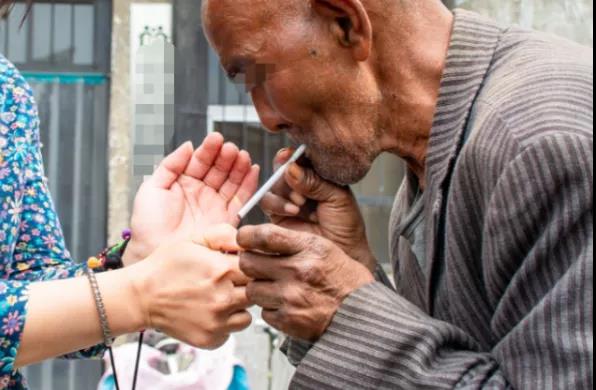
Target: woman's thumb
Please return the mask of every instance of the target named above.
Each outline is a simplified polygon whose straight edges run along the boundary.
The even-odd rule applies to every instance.
[[[237,234],[237,229],[228,224],[221,224],[211,227],[206,231],[199,238],[197,243],[206,247],[212,250],[231,253],[239,252],[241,249],[236,240]]]

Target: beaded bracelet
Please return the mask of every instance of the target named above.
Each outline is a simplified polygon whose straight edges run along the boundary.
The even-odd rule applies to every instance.
[[[123,263],[122,259],[125,251],[131,239],[132,235],[130,229],[125,229],[122,234],[122,241],[115,245],[104,250],[96,256],[88,258],[87,267],[97,272],[99,272],[123,268]]]
[[[97,280],[94,271],[88,267],[85,267],[85,273],[89,281],[96,305],[96,307],[100,321],[104,343],[108,348],[112,346],[113,342],[112,332],[110,328],[106,310]]]

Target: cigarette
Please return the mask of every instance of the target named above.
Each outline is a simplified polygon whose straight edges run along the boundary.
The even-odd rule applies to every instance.
[[[270,192],[273,187],[284,175],[287,170],[291,164],[295,163],[299,158],[303,156],[307,149],[306,145],[301,145],[295,152],[289,160],[276,171],[273,175],[263,186],[248,202],[239,212],[238,217],[242,220],[259,204],[266,194]]]

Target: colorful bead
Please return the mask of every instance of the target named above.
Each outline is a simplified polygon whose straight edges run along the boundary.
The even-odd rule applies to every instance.
[[[95,257],[90,257],[87,262],[88,267],[91,269],[97,269],[102,267],[103,265],[101,260]]]
[[[122,239],[125,240],[130,240],[132,236],[132,231],[129,229],[125,229],[122,233]]]

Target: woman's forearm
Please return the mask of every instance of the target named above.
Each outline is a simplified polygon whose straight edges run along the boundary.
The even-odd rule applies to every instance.
[[[103,337],[95,301],[88,279],[85,277],[31,284],[26,321],[16,361],[15,368],[21,367],[96,345],[103,341]],[[113,337],[141,330],[144,326],[144,317],[130,275],[133,268],[99,274],[97,277]]]

